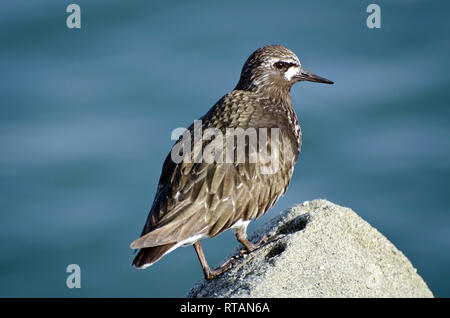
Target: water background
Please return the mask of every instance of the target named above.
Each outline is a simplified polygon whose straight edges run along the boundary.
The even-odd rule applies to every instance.
[[[243,62],[254,49],[267,44],[282,44],[296,52],[306,69],[335,81],[335,86],[306,83],[296,85],[292,90],[292,98],[304,132],[303,147],[288,193],[266,216],[249,226],[250,232],[283,209],[305,200],[323,198],[351,208],[385,235],[409,258],[436,296],[450,296],[450,38],[448,14],[450,7],[449,1],[377,1],[382,10],[382,29],[371,30],[366,27],[366,7],[371,1],[235,1],[217,2],[165,1],[158,4],[147,1],[77,1],[82,10],[82,29],[70,30],[65,25],[67,1],[1,1],[0,10],[0,297],[182,297],[203,274],[193,248],[180,248],[143,272],[129,266],[133,256],[128,244],[140,234],[153,198],[162,163],[172,144],[170,133],[175,127],[186,127],[236,85]],[[209,264],[219,264],[237,243],[231,232],[203,242]],[[66,288],[66,265],[78,263],[82,271],[81,289]]]

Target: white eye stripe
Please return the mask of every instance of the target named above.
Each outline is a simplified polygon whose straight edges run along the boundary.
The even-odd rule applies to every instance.
[[[293,79],[291,78],[300,72],[300,67],[298,66],[292,66],[285,72],[284,77],[289,81]]]
[[[265,64],[270,65],[272,65],[278,62],[281,62],[291,64],[301,65],[299,61],[295,59],[287,58],[269,58],[265,63]]]

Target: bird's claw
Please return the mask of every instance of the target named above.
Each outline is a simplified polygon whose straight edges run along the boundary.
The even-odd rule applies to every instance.
[[[269,237],[265,235],[255,244],[253,244],[251,249],[250,250],[246,248],[240,250],[239,253],[239,257],[242,258],[246,255],[266,245],[281,239],[287,235],[283,234],[276,234],[276,235]]]

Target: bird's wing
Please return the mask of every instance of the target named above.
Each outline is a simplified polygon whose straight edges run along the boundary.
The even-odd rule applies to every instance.
[[[158,190],[141,237],[132,243],[131,247],[136,249],[178,242],[199,235],[204,235],[212,237],[227,229],[240,219],[250,220],[266,212],[286,189],[290,176],[281,176],[281,179],[269,174],[261,174],[258,169],[264,165],[261,161],[261,156],[255,148],[249,146],[249,138],[245,138],[245,163],[238,163],[237,158],[236,143],[234,143],[234,157],[231,163],[214,161],[210,163],[204,161],[194,162],[194,154],[191,153],[191,162],[174,163],[169,153],[164,163],[159,183]],[[204,127],[213,127],[221,129],[224,135],[227,127],[240,127],[244,129],[251,127],[258,129],[254,114],[256,107],[252,107],[248,100],[236,97],[234,101],[223,103],[223,99],[202,118]],[[239,107],[242,102],[246,103],[247,107],[240,110],[239,115],[231,109],[220,109],[225,104],[229,107]],[[259,123],[268,124],[274,121],[270,114],[262,114],[267,117],[267,121],[259,119]],[[212,144],[212,140],[202,139],[202,150]],[[257,152],[257,161],[252,163],[248,157]],[[192,150],[196,146],[192,140]],[[282,153],[279,159],[283,160]],[[269,136],[267,143],[271,142]],[[189,130],[193,130],[192,125]],[[280,170],[278,174],[284,172]]]
[[[227,200],[236,187],[242,186],[242,182],[238,176],[237,171],[233,163],[207,163],[206,161],[174,164],[169,155],[164,165],[158,190],[141,237],[132,244],[132,248],[142,248],[183,241],[188,238],[203,234],[210,236],[211,231],[210,225],[215,224],[213,232],[220,230],[224,227],[231,226],[230,222],[234,220],[235,209],[233,200]]]

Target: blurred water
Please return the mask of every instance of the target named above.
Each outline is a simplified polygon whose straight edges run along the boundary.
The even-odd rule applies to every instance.
[[[156,4],[139,1],[77,1],[82,10],[82,29],[70,30],[65,27],[66,1],[22,1],[2,1],[0,5],[0,199],[1,216],[0,296],[51,296],[147,297],[182,296],[203,275],[193,248],[179,248],[146,271],[135,270],[130,265],[133,255],[128,246],[139,234],[152,201],[163,160],[171,146],[170,133],[175,127],[186,127],[236,84],[243,62],[254,49],[266,44],[283,44],[296,52],[305,68],[335,81],[334,87],[303,82],[292,89],[292,96],[304,133],[304,145],[287,195],[264,217],[250,226],[250,231],[288,206],[305,200],[324,198],[352,208],[390,239],[412,262],[437,296],[450,296],[450,198],[448,192],[450,184],[450,98],[448,1],[377,1],[382,10],[382,29],[370,30],[365,26],[367,1],[254,1],[217,3],[172,1]],[[233,235],[228,232],[203,244],[210,265],[219,263],[236,244]],[[82,270],[82,289],[71,290],[66,287],[66,265],[78,263]]]

